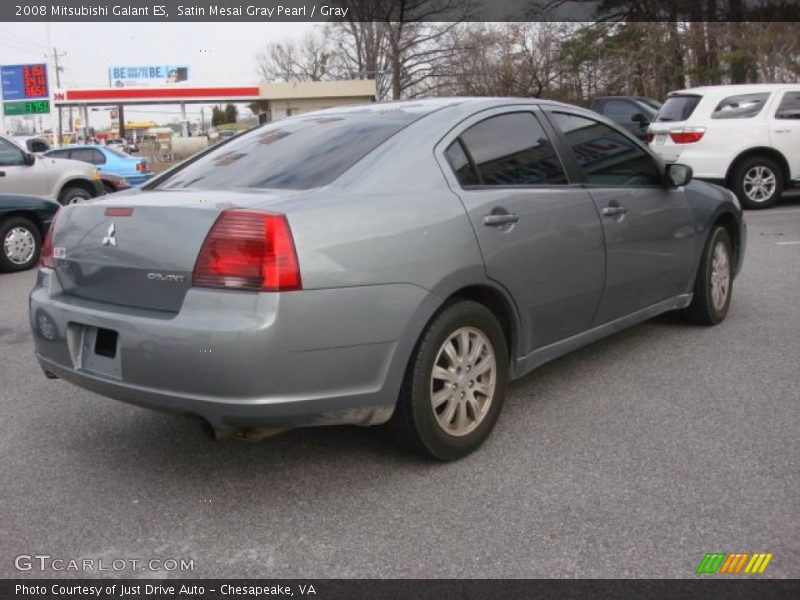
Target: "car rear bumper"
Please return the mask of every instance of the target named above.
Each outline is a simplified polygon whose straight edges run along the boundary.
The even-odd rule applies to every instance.
[[[143,183],[152,178],[153,174],[152,172],[146,174],[127,176],[125,178],[129,185],[134,186],[139,185]]]
[[[434,298],[422,288],[402,284],[305,291],[278,294],[237,292],[195,288],[189,291],[178,314],[115,306],[65,295],[53,271],[42,268],[30,297],[30,315],[36,355],[44,371],[81,387],[115,399],[157,410],[198,415],[217,429],[254,426],[283,428],[331,424],[373,425],[385,422],[391,416],[409,355],[426,306],[434,304]],[[117,333],[114,357],[98,355],[97,328]]]

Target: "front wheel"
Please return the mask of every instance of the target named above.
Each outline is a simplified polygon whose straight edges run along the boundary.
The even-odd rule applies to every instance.
[[[0,242],[2,242],[2,252],[0,252],[0,271],[12,272],[25,270],[34,266],[38,260],[41,248],[41,236],[39,230],[29,219],[22,217],[12,217],[0,222]]]
[[[397,440],[412,449],[440,460],[456,460],[478,448],[489,436],[497,421],[504,399],[508,375],[508,355],[505,336],[495,316],[483,305],[470,301],[460,301],[447,307],[431,322],[419,341],[409,364],[390,428]]]
[[[712,230],[705,246],[696,277],[693,300],[684,313],[688,320],[694,323],[704,325],[715,325],[724,320],[729,309],[731,299],[734,269],[734,255],[729,234],[723,226],[716,226]]]

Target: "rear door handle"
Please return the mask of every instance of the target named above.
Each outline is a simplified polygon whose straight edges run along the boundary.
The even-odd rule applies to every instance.
[[[485,215],[483,219],[485,225],[490,226],[501,227],[507,225],[514,224],[519,221],[519,216],[514,214],[506,213],[501,213],[499,214],[493,214]]]
[[[623,206],[615,205],[611,205],[602,209],[603,216],[613,217],[614,216],[620,216],[626,214],[629,210]]]
[[[0,177],[2,177],[6,176],[6,172],[4,171],[0,171]]]
[[[785,133],[790,133],[790,130],[788,129],[776,129],[778,130],[774,130],[774,133],[780,134]]]

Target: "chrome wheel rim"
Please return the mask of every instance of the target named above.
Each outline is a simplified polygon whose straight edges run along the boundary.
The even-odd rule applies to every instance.
[[[713,306],[717,311],[721,311],[726,304],[730,288],[730,263],[728,250],[726,245],[722,242],[718,242],[714,248],[712,259],[711,272],[711,293]]]
[[[776,188],[776,174],[769,168],[762,165],[751,167],[745,174],[743,182],[743,187],[745,195],[753,202],[764,202],[769,200],[775,192]]]
[[[35,239],[31,231],[23,227],[15,227],[6,234],[4,241],[4,250],[6,258],[15,265],[23,265],[29,262],[32,258],[35,252],[36,244]]]
[[[463,327],[451,334],[440,347],[435,360],[431,378],[430,391],[431,405],[438,425],[446,433],[453,436],[463,436],[472,432],[482,423],[489,411],[495,392],[497,373],[496,359],[491,342],[481,331],[472,327]]]

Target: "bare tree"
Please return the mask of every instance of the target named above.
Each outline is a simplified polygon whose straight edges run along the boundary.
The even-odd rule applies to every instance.
[[[335,49],[326,38],[321,31],[315,29],[305,35],[299,43],[289,39],[271,43],[263,50],[256,54],[256,66],[258,74],[263,78],[270,81],[318,81],[336,78],[335,68],[336,62]]]

